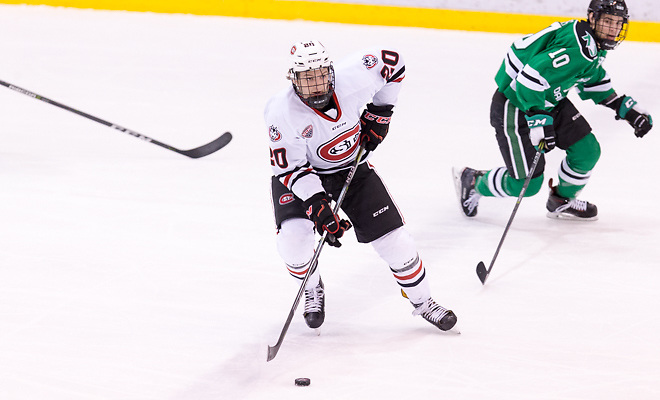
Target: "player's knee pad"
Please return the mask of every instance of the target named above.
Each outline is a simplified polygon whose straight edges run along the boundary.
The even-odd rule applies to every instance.
[[[581,172],[586,172],[590,171],[594,168],[600,157],[601,153],[601,149],[598,141],[593,133],[589,133],[589,134],[571,146],[566,151],[566,160],[568,164],[573,170]]]
[[[302,218],[292,218],[284,221],[281,225],[277,238],[277,245],[278,251],[283,260],[290,275],[298,280],[302,280],[308,272],[309,265],[307,265],[313,256],[314,252],[315,239],[313,223],[310,220]],[[310,289],[318,284],[320,277],[318,267],[307,281],[306,289]]]
[[[278,252],[286,264],[290,266],[298,266],[303,265],[309,261],[312,257],[314,252],[314,228],[313,224],[310,220],[301,218],[294,218],[283,221],[276,240]]]
[[[417,257],[417,251],[416,246],[412,237],[404,227],[400,227],[377,239],[371,242],[373,247],[382,259],[386,261],[391,267],[396,268],[403,265],[408,261]]]

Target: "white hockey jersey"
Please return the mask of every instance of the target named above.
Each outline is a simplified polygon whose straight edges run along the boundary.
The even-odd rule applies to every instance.
[[[309,107],[302,102],[291,86],[271,98],[265,107],[265,120],[270,138],[270,152],[272,171],[287,188],[304,201],[316,193],[324,191],[318,174],[330,174],[349,167],[356,157],[359,143],[360,129],[360,116],[363,108],[370,102],[377,106],[388,105],[395,105],[405,73],[404,61],[397,51],[388,49],[373,49],[351,56],[335,66],[335,88],[333,96],[337,109],[330,110],[327,114]]]

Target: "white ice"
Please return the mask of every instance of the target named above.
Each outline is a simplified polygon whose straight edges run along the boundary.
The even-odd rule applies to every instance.
[[[545,192],[523,201],[487,284],[483,287],[474,272],[478,261],[489,263],[516,200],[484,199],[474,220],[461,216],[449,173],[452,165],[491,168],[502,164],[488,116],[494,74],[514,35],[399,28],[13,6],[0,6],[0,79],[185,150],[199,146],[230,130],[235,138],[224,150],[195,161],[0,86],[0,398],[13,400],[408,399],[660,399],[660,285],[658,193],[658,128],[639,140],[624,121],[615,121],[611,110],[572,98],[590,122],[602,146],[602,157],[582,197],[598,205],[601,220],[588,224],[546,219]],[[267,132],[261,116],[266,99],[289,83],[284,79],[290,43],[318,37],[337,59],[375,43],[397,47],[407,60],[407,75],[388,138],[372,159],[403,211],[427,269],[435,300],[457,312],[462,335],[444,334],[411,313],[413,308],[402,298],[388,268],[368,245],[359,245],[350,234],[341,249],[324,248],[320,265],[327,292],[327,318],[319,337],[307,328],[298,311],[276,359],[266,363],[266,346],[275,344],[298,288],[277,255],[269,191],[270,173]],[[631,94],[653,115],[660,115],[660,45],[626,42],[610,54],[605,64],[619,93]],[[545,178],[555,177],[563,152],[550,152]],[[311,387],[294,387],[296,377],[310,377]]]

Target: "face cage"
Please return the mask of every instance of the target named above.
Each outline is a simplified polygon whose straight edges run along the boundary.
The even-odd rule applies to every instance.
[[[613,50],[626,38],[628,29],[628,19],[625,17],[623,17],[623,24],[618,34],[614,40],[600,38],[598,33],[606,31],[607,29],[602,21],[602,17],[606,15],[612,15],[617,16],[616,14],[602,13],[597,16],[597,18],[594,14],[595,19],[595,23],[594,32],[596,37],[595,38],[598,43],[600,48],[604,50]]]
[[[299,72],[289,71],[289,77],[292,81],[293,86],[296,93],[302,101],[310,107],[317,109],[322,109],[329,103],[334,91],[335,79],[334,69],[332,65],[329,66],[320,68],[327,68],[328,82],[328,89],[324,92],[304,97],[303,89],[308,87],[308,93],[315,93],[317,88],[319,85],[303,86],[304,80],[300,80],[298,77]],[[297,83],[301,83],[301,85],[297,85]]]

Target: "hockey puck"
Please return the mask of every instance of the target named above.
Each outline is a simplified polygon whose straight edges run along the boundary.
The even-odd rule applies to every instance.
[[[309,386],[311,382],[312,381],[308,378],[296,378],[295,381],[295,385],[298,386]]]

